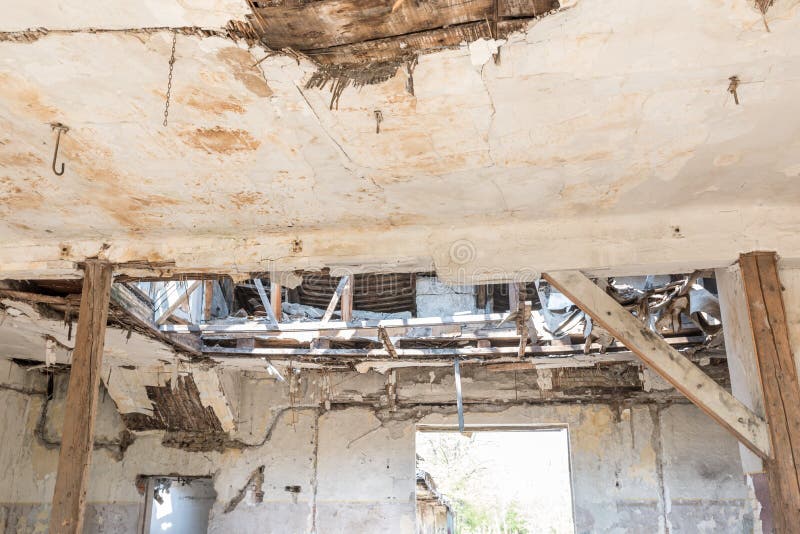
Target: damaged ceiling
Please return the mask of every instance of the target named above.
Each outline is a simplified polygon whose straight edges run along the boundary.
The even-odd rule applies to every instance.
[[[9,6],[0,25],[0,277],[34,278],[76,276],[76,261],[100,254],[132,271],[153,265],[169,271],[246,272],[356,266],[363,270],[436,271],[443,279],[503,278],[525,266],[534,272],[567,268],[621,272],[677,272],[726,264],[744,250],[775,248],[786,261],[800,259],[800,187],[800,124],[796,120],[800,90],[800,1],[777,0],[764,15],[751,1],[689,2],[571,0],[539,19],[539,2],[371,2],[370,24],[347,20],[357,9],[345,1],[258,3],[254,10],[242,0],[199,0],[130,6],[122,2],[52,2]],[[322,62],[320,49],[379,49],[387,39],[404,51],[412,36],[482,25],[484,33],[447,42],[447,48],[420,54],[412,71],[400,64],[383,83],[345,88],[331,110],[331,84],[306,88]],[[51,171],[55,142],[54,121],[71,128],[61,138],[58,160],[66,165],[60,177]],[[175,49],[167,126],[163,123],[174,36]],[[506,35],[491,28],[521,21],[520,31]],[[728,91],[731,77],[738,76],[737,103]],[[249,18],[259,35],[242,30]],[[329,17],[328,7],[343,6]]]

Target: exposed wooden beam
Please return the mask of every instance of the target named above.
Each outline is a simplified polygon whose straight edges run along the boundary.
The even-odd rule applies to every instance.
[[[50,533],[69,534],[82,532],[91,457],[94,443],[94,430],[98,399],[104,341],[109,307],[112,278],[112,267],[110,263],[94,259],[85,261],[84,277],[72,363],[68,388],[57,474],[49,527]]]
[[[201,281],[194,281],[182,294],[178,296],[176,300],[170,304],[164,312],[155,319],[155,323],[158,325],[164,324],[169,318],[183,303],[188,301],[193,292],[201,285]]]
[[[349,284],[350,276],[349,274],[341,278],[324,314],[320,322],[323,323],[328,323],[332,317],[335,310],[342,295],[345,290],[345,287]],[[343,322],[348,322],[343,317]]]
[[[763,393],[765,414],[767,418],[773,453],[771,458],[765,462],[774,522],[778,532],[794,532],[800,522],[800,388],[796,364],[791,349],[781,284],[778,273],[776,255],[772,252],[755,252],[742,255],[739,259]]]
[[[57,305],[63,305],[63,306],[80,302],[80,295],[74,294],[63,296],[59,296],[45,295],[37,293],[7,289],[0,289],[0,297],[6,297],[16,300],[20,300],[28,302],[37,303]]]
[[[731,432],[743,443],[762,458],[769,457],[770,447],[767,426],[763,420],[704,373],[686,357],[674,349],[660,336],[650,330],[582,273],[578,271],[561,271],[543,274],[544,278],[588,314],[592,319],[624,344],[660,375],[706,413]]]
[[[273,309],[262,282],[260,279],[256,278],[254,281],[256,288],[268,318],[271,323],[275,325],[279,324],[279,322],[274,314]]]

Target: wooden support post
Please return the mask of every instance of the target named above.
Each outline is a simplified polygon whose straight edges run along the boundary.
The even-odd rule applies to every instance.
[[[257,278],[253,280],[265,311],[269,320],[272,324],[277,325],[278,321],[274,314],[272,305],[266,293],[265,289],[261,280]]]
[[[280,323],[282,318],[282,286],[278,283],[270,279],[270,298],[272,306],[274,316],[277,322]]]
[[[214,289],[215,280],[208,280],[203,282],[204,286],[203,311],[203,320],[207,322],[211,320],[212,316],[212,309]]]
[[[341,319],[345,322],[352,322],[353,302],[353,289],[354,281],[352,276],[347,276],[348,280],[342,291],[341,302]]]
[[[85,264],[83,284],[76,336],[65,408],[64,421],[55,488],[53,497],[49,528],[50,533],[82,533],[86,494],[94,437],[94,428],[101,374],[101,367],[112,280],[112,267],[110,263],[98,260],[87,260]]]
[[[325,323],[329,322],[332,317],[341,297],[345,291],[347,286],[350,285],[350,275],[347,275],[341,278],[325,312],[320,322]],[[350,314],[352,311],[352,301],[350,307]],[[342,309],[342,316],[344,316],[344,309]]]
[[[513,312],[519,309],[520,294],[520,290],[519,286],[516,282],[512,282],[508,284],[509,304],[509,311]]]
[[[770,449],[769,437],[766,422],[709,377],[687,358],[668,344],[665,339],[650,330],[616,301],[579,271],[563,271],[544,274],[545,279],[585,312],[592,317],[595,323],[603,327],[691,401],[733,434],[744,444],[762,458],[768,458]]]
[[[774,522],[778,533],[794,532],[800,522],[800,385],[798,381],[797,367],[792,354],[780,280],[778,274],[776,255],[772,252],[755,252],[741,256],[739,261],[752,329],[753,339],[764,398],[764,406],[768,422],[773,453],[771,458],[765,462]]]

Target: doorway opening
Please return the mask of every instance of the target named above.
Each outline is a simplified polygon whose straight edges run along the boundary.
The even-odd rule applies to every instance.
[[[146,476],[146,501],[139,532],[143,534],[194,534],[207,532],[210,511],[216,498],[212,478],[206,477]]]
[[[574,534],[573,503],[570,469],[569,441],[567,428],[562,426],[466,426],[463,434],[455,427],[436,425],[420,425],[416,434],[417,498],[417,534]]]

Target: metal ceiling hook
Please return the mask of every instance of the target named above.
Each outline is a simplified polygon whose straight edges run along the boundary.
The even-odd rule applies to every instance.
[[[61,168],[60,172],[57,170],[56,163],[59,147],[61,134],[68,132],[69,128],[61,123],[57,122],[55,123],[51,123],[52,130],[58,130],[58,132],[54,154],[52,164],[52,169],[54,173],[58,176],[64,175],[65,170],[65,166],[63,162],[61,164]]]

